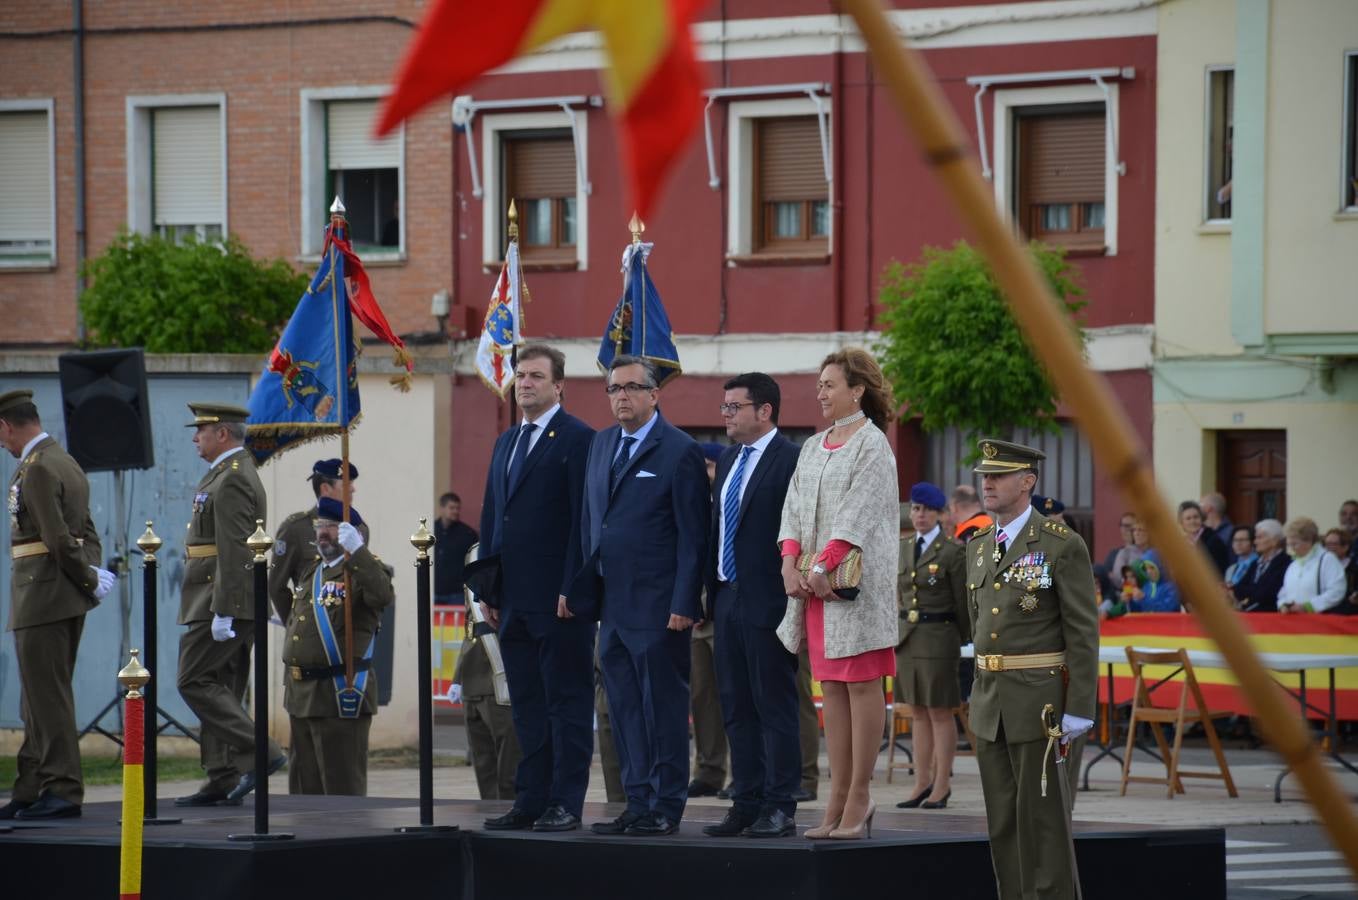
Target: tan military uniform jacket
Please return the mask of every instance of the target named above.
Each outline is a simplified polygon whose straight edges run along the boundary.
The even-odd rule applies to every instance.
[[[244,542],[255,531],[257,519],[266,519],[266,494],[249,451],[239,450],[210,468],[197,485],[186,543],[186,567],[178,623],[182,625],[211,619],[214,614],[249,620],[254,619],[253,555]],[[216,556],[195,557],[189,547],[210,545],[216,548]]]
[[[1007,743],[1043,740],[1046,736],[1040,720],[1043,705],[1053,703],[1058,718],[1066,712],[1092,720],[1095,710],[1099,636],[1096,593],[1088,551],[1082,539],[1067,527],[1050,521],[1035,510],[1000,562],[994,562],[995,535],[993,526],[976,533],[965,548],[965,565],[975,652],[978,656],[1065,652],[1069,684],[1063,687],[1063,673],[1059,667],[992,672],[978,664],[970,702],[970,724],[977,737],[995,742],[1002,726]]]
[[[958,658],[961,644],[970,640],[970,623],[967,605],[965,562],[962,546],[951,541],[941,532],[925,550],[922,559],[914,560],[915,538],[900,541],[901,573],[898,579],[898,605],[901,616],[899,627],[899,645],[908,645],[907,650],[912,656],[920,658]],[[920,614],[954,614],[955,621],[951,623],[928,622],[909,622],[909,614],[913,610]]]
[[[11,481],[7,496],[11,527],[11,546],[41,542],[49,552],[11,560],[12,604],[8,624],[8,630],[37,626],[83,615],[97,604],[92,594],[98,585],[97,575],[88,567],[101,564],[101,545],[89,513],[89,485],[84,471],[51,436],[40,441],[20,464]]]
[[[333,678],[300,680],[293,677],[292,667],[321,668],[331,666],[315,620],[312,601],[315,566],[321,564],[318,560],[303,577],[294,599],[284,639],[283,658],[285,665],[285,709],[294,717],[338,717],[338,709]],[[346,562],[342,560],[324,568],[322,575],[323,591],[333,591],[332,597],[323,601],[341,655],[345,645],[343,570],[349,570],[355,656],[360,658],[365,654],[376,630],[384,608],[393,602],[394,594],[389,577],[375,557],[363,546]],[[361,712],[364,716],[376,714],[378,706],[378,688],[375,670],[370,668]]]
[[[277,531],[269,573],[269,595],[280,620],[286,623],[291,612],[295,591],[301,588],[303,577],[309,574],[318,557],[315,545],[315,517],[318,509],[314,505],[309,510],[297,512],[287,517]],[[357,527],[366,544],[370,543],[370,533],[366,522]]]

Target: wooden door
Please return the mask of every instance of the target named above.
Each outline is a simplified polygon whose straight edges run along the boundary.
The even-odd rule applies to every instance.
[[[1242,431],[1222,431],[1218,433],[1218,490],[1226,497],[1228,515],[1233,522],[1244,524],[1271,517],[1285,523],[1287,514],[1286,495],[1287,455],[1286,430],[1268,430]]]

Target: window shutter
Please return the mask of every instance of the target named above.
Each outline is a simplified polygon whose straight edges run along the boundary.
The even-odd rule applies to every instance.
[[[49,162],[49,130],[46,110],[0,113],[0,241],[9,242],[50,241],[52,230],[51,172]]]
[[[573,139],[569,137],[557,138],[514,139],[506,141],[505,150],[511,196],[515,198],[558,198],[575,196],[577,179]]]
[[[1106,166],[1106,135],[1104,113],[1042,116],[1025,119],[1021,126],[1029,131],[1025,143],[1029,156],[1025,170],[1025,192],[1032,204],[1102,202],[1104,198]]]
[[[358,101],[331,101],[326,104],[328,168],[332,170],[398,168],[401,163],[398,131],[378,141],[370,139],[377,112],[378,100]]]
[[[221,109],[217,106],[156,108],[152,120],[154,188],[154,224],[159,225],[219,224],[223,221],[221,121]]]
[[[763,202],[827,199],[828,190],[820,144],[819,123],[815,116],[763,118],[757,122],[760,198]]]

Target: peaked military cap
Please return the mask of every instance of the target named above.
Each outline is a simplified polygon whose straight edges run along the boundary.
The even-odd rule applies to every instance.
[[[194,420],[186,424],[190,427],[213,424],[245,423],[249,416],[249,411],[245,408],[229,404],[209,403],[189,403],[188,407],[194,415]]]
[[[337,458],[318,460],[313,466],[312,473],[334,481],[342,478],[342,460]],[[357,467],[353,463],[349,463],[349,480],[357,479],[359,474]]]
[[[0,413],[4,412],[24,404],[33,402],[32,398],[33,394],[32,390],[26,389],[19,389],[0,394]]]
[[[1032,507],[1036,509],[1044,515],[1048,516],[1063,513],[1066,505],[1057,499],[1040,495],[1033,495],[1031,499]]]
[[[981,440],[978,445],[981,453],[981,459],[974,468],[974,472],[981,474],[998,474],[1035,469],[1037,463],[1045,459],[1045,454],[1036,449],[1015,443],[986,438]]]
[[[314,521],[318,523],[336,523],[344,521],[343,512],[343,504],[338,500],[328,497],[323,497],[318,500],[317,511]],[[349,510],[349,522],[356,527],[363,525],[363,520],[356,509],[351,506]]]
[[[920,482],[911,487],[909,497],[911,503],[917,503],[934,510],[943,510],[948,503],[942,490],[934,484],[926,482]]]

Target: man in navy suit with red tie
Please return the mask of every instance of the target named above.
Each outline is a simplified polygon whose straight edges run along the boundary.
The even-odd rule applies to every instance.
[[[684,811],[689,773],[688,720],[691,627],[700,616],[701,572],[706,553],[710,488],[702,453],[694,440],[664,420],[657,408],[659,391],[655,368],[639,357],[615,356],[609,368],[607,388],[611,409],[619,424],[595,434],[588,459],[581,531],[585,563],[566,601],[571,615],[600,619],[599,654],[627,800],[626,811],[615,820],[591,825],[596,834],[663,835],[676,832]]]
[[[710,614],[715,620],[716,672],[731,760],[733,805],[721,822],[703,829],[710,836],[781,837],[795,835],[794,817],[801,770],[797,684],[798,658],[786,650],[775,633],[787,606],[777,539],[785,495],[799,456],[799,450],[776,430],[781,396],[777,383],[765,373],[749,373],[727,380],[721,410],[728,436],[735,442],[719,459],[714,487],[708,558],[705,568]]]
[[[485,821],[487,830],[567,831],[579,828],[593,750],[593,627],[587,620],[565,617],[564,598],[581,563],[580,520],[585,467],[593,430],[561,408],[565,360],[560,350],[532,343],[518,350],[514,386],[523,421],[497,439],[488,474],[481,521],[481,559],[499,553],[502,583],[498,610],[482,606],[488,622],[497,627],[510,695],[513,723],[523,755],[515,776],[515,803],[508,813]]]

